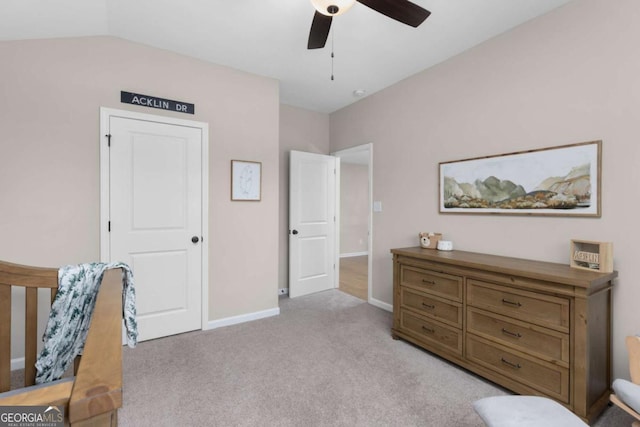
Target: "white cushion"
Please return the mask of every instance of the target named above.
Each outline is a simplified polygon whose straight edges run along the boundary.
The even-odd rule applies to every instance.
[[[640,414],[640,386],[623,379],[616,379],[613,383],[612,387],[616,396],[628,406]]]
[[[582,420],[562,405],[548,398],[533,396],[497,396],[480,399],[473,404],[474,408],[488,427],[585,427],[589,427]]]

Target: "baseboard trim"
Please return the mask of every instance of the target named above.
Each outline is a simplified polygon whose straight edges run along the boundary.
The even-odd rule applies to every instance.
[[[364,251],[366,252],[362,252],[348,253],[340,254],[340,258],[356,257],[361,256],[367,256],[368,254],[368,252]]]
[[[241,315],[229,317],[217,320],[209,321],[206,327],[206,330],[209,330],[232,325],[238,324],[261,319],[269,317],[276,316],[280,314],[280,308],[278,307],[272,309]]]
[[[11,359],[11,363],[10,367],[11,371],[19,369],[24,369],[25,365],[25,360],[24,356],[19,358]]]
[[[389,312],[393,312],[393,307],[392,305],[373,298],[371,298],[369,302],[372,305],[387,311]]]

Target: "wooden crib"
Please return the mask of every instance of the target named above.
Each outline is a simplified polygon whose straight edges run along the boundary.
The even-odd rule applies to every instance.
[[[75,376],[49,384],[35,385],[35,364],[39,337],[37,331],[37,309],[38,289],[50,288],[52,302],[58,286],[58,269],[23,266],[0,261],[0,406],[20,405],[65,406],[65,423],[74,426],[117,426],[117,410],[122,404],[122,269],[106,270],[99,291],[82,357],[76,360]],[[25,387],[9,391],[11,374],[11,290],[13,286],[25,288]]]

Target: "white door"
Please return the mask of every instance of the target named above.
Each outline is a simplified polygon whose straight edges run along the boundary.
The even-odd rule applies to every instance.
[[[128,263],[133,271],[136,289],[139,340],[146,340],[193,330],[201,328],[202,250],[202,130],[198,128],[112,116],[109,120],[110,148],[109,153],[110,225],[109,260]]]
[[[303,152],[290,151],[290,184],[289,247],[289,296],[295,297],[334,288],[336,275],[336,225],[337,199],[336,177],[339,172],[339,161],[336,157]]]

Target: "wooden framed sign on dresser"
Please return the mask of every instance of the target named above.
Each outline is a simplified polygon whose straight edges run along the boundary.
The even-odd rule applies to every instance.
[[[558,401],[590,424],[607,406],[611,382],[611,290],[616,271],[606,273],[576,269],[567,265],[460,251],[441,251],[412,247],[391,250],[393,257],[394,292],[392,336],[404,339],[519,394],[546,396]]]

